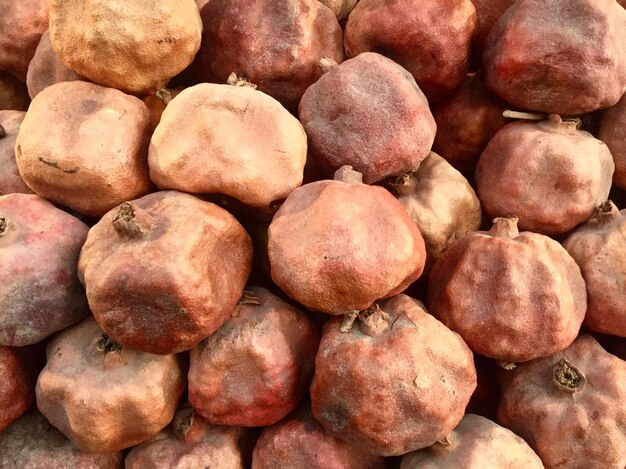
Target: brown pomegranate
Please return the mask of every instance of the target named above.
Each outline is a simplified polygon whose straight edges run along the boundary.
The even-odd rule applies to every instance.
[[[537,455],[524,440],[509,430],[500,426],[488,419],[477,415],[466,414],[457,427],[441,441],[427,448],[404,455],[400,469],[449,469],[454,468],[475,469],[544,469],[543,463]]]
[[[274,201],[283,201],[292,190],[301,185],[307,150],[307,137],[300,123],[275,99],[248,86],[233,86],[204,83],[186,89],[169,103],[152,137],[149,152],[150,177],[162,189],[173,189],[194,193],[218,193],[228,195],[246,204],[269,211]]]
[[[436,126],[425,97],[407,70],[382,55],[366,52],[339,65],[331,66],[328,72],[307,89],[300,102],[299,117],[309,138],[310,154],[329,177],[342,166],[350,165],[357,171],[362,172],[365,183],[371,183],[415,169],[429,153],[435,136]]]
[[[584,280],[577,265],[560,244],[546,236],[529,232],[518,233],[516,218],[498,218],[489,232],[477,232],[471,233],[452,244],[434,266],[429,277],[428,299],[431,313],[450,328],[460,334],[474,352],[505,362],[521,362],[550,355],[569,346],[576,337],[585,315],[587,300]]]
[[[76,266],[81,248],[87,236],[88,227],[78,219],[55,207],[47,201],[31,194],[11,194],[0,197],[0,279],[0,312],[0,345],[11,346],[21,346],[38,343],[50,335],[79,321],[89,314],[85,294],[78,280]]]
[[[21,111],[0,110],[0,196],[13,193],[24,193],[28,194],[33,193],[21,177],[18,170],[15,154],[15,142],[22,122],[26,113]]]
[[[146,352],[162,354],[177,353],[189,349],[219,328],[230,315],[241,296],[250,273],[252,260],[252,244],[249,236],[235,218],[225,210],[212,203],[203,201],[191,195],[173,191],[163,191],[123,204],[107,213],[91,230],[81,253],[78,267],[81,280],[85,286],[91,310],[103,330],[115,341]]]
[[[81,81],[55,83],[38,94],[32,102],[20,129],[16,142],[16,159],[21,176],[29,187],[37,194],[52,201],[69,207],[85,215],[100,217],[117,205],[148,193],[151,187],[148,175],[147,158],[150,127],[150,112],[141,100],[113,89]]]
[[[481,156],[477,166],[475,176],[478,196],[485,211],[491,217],[518,217],[521,229],[549,235],[557,235],[567,232],[590,217],[595,207],[607,199],[611,186],[614,164],[608,147],[585,131],[578,130],[580,120],[564,121],[557,115],[551,115],[548,119],[538,122],[520,121],[509,124],[496,133]]]
[[[130,94],[148,94],[159,89],[191,63],[200,46],[202,26],[197,6],[193,0],[136,0],[130,3],[122,0],[95,1],[87,0],[50,0],[50,37],[53,48],[63,62],[77,73],[95,83],[120,90]]]
[[[47,364],[39,376],[36,389],[37,406],[44,416],[82,450],[88,452],[114,452],[137,444],[157,434],[172,420],[180,397],[185,387],[185,373],[180,358],[174,355],[155,355],[131,349],[115,342],[102,332],[94,319],[90,318],[58,334],[49,343],[47,349]]]
[[[480,228],[482,216],[480,202],[469,182],[443,158],[432,151],[415,171],[408,173],[389,182],[391,190],[405,207],[424,238],[427,255],[425,272],[428,272],[434,263],[454,241]]]
[[[298,103],[305,90],[321,76],[320,59],[327,57],[337,62],[343,60],[342,31],[333,12],[324,5],[315,0],[211,0],[202,9],[203,32],[201,49],[199,53],[201,80],[224,84],[231,73],[244,77],[258,86],[259,90],[275,98],[289,110],[297,110]]]
[[[473,172],[483,151],[496,132],[511,121],[504,117],[505,103],[485,90],[482,74],[473,74],[468,76],[462,87],[453,96],[433,106],[432,113],[437,125],[437,132],[433,145],[433,150],[444,157],[450,164],[460,171]]]
[[[374,301],[400,293],[421,275],[426,257],[423,237],[405,209],[385,188],[362,184],[361,175],[348,167],[342,167],[337,172],[333,181],[327,180],[307,184],[293,191],[275,215],[268,231],[268,249],[272,279],[288,295],[309,309],[335,315],[350,311],[367,309]]]
[[[78,448],[59,431],[54,427],[38,411],[31,411],[14,422],[7,430],[0,434],[0,468],[7,469],[107,469],[123,469],[123,458],[121,452],[95,453],[86,453]]]
[[[447,435],[460,421],[476,385],[476,372],[471,351],[459,335],[451,331],[425,311],[422,303],[405,295],[397,296],[376,304],[356,317],[333,318],[325,325],[315,365],[315,373],[311,389],[312,414],[331,435],[340,438],[366,452],[383,456],[399,455],[428,446]]]
[[[34,55],[28,67],[26,81],[31,99],[35,97],[40,91],[53,84],[65,81],[83,80],[80,76],[62,62],[52,48],[49,31],[46,31],[42,36]]]
[[[626,466],[626,362],[608,353],[590,336],[582,335],[568,348],[551,356],[520,365],[514,370],[505,374],[503,378],[503,392],[499,407],[498,417],[500,422],[528,442],[541,458],[547,469],[578,469],[595,468],[620,469]]]
[[[626,189],[626,97],[623,97],[616,105],[604,111],[601,118],[599,127],[598,138],[604,142],[608,147],[613,157],[615,165],[615,172],[613,176],[613,183],[622,189]]]
[[[250,427],[272,425],[287,415],[297,406],[310,382],[319,341],[319,334],[314,324],[298,309],[284,302],[264,288],[249,287],[233,314],[220,329],[191,350],[189,377],[189,402],[199,414],[212,424]]]
[[[25,84],[10,73],[0,70],[0,111],[5,110],[11,110],[26,111],[30,101],[27,88]]]
[[[337,438],[331,437],[311,415],[307,407],[302,409],[273,426],[266,428],[261,435],[254,450],[252,464],[252,469],[296,469],[300,468],[315,469],[382,469],[386,468],[383,457],[363,453],[359,448],[352,446]]]
[[[204,468],[229,469],[244,469],[244,462],[239,442],[244,433],[242,429],[233,427],[214,426],[209,424],[189,408],[184,408],[176,413],[171,427],[132,449],[128,454],[125,460],[125,469],[181,469]]]
[[[34,388],[31,374],[27,366],[22,357],[12,348],[0,346],[0,376],[2,376],[2,380],[0,380],[0,434],[16,419],[26,411],[34,402]],[[1,462],[2,455],[0,458],[0,467],[4,467]]]
[[[624,242],[626,238],[626,210],[621,211],[610,200],[596,208],[593,215],[587,222],[576,229],[562,244],[580,267],[587,287],[588,305],[584,325],[592,330],[617,336],[626,337],[626,292],[624,286],[626,279],[626,246]]]
[[[411,0],[360,0],[350,14],[345,30],[345,47],[348,57],[354,57],[365,51],[377,52],[388,57],[408,70],[414,77],[420,88],[431,102],[443,99],[461,86],[467,73],[471,39],[474,33],[476,20],[476,9],[470,0],[424,0],[417,3]]]
[[[26,79],[27,69],[42,35],[48,28],[48,17],[50,0],[0,0],[0,50],[0,70],[8,71],[23,81]]]
[[[613,0],[520,0],[515,2],[497,22],[487,39],[483,59],[487,88],[507,102],[524,109],[564,115],[577,115],[614,105],[626,91],[626,12]]]

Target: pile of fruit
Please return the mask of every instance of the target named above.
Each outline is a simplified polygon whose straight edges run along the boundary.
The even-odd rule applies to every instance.
[[[626,0],[0,0],[0,469],[172,469],[435,469],[626,469]]]

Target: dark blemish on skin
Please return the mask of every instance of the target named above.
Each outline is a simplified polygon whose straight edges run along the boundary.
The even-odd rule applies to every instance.
[[[74,168],[64,169],[59,166],[57,162],[49,160],[46,159],[42,157],[38,157],[38,160],[43,163],[49,166],[68,174],[74,174],[78,172],[79,168],[78,167]]]
[[[165,43],[172,44],[176,43],[176,38],[175,38],[171,36],[166,36],[166,37],[159,39],[156,40],[157,44],[163,44]]]
[[[0,236],[4,234],[7,230],[8,225],[5,218],[0,218]]]
[[[6,137],[7,133],[5,129],[1,124],[0,126],[0,139]]]

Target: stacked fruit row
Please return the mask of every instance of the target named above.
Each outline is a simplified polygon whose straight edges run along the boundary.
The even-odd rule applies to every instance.
[[[384,468],[626,468],[626,209],[626,133],[626,11],[616,0],[359,0],[136,0],[0,0],[0,404],[0,468]]]

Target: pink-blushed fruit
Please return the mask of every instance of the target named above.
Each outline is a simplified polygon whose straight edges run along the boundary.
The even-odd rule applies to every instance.
[[[3,280],[0,284],[0,345],[11,346],[22,346],[38,343],[50,335],[79,321],[89,314],[85,293],[79,281],[76,266],[81,248],[87,236],[88,228],[84,223],[36,195],[16,193],[0,197],[0,276]]]
[[[363,174],[363,179],[367,184],[414,170],[429,153],[435,137],[436,125],[425,97],[408,71],[388,58],[376,53],[365,52],[339,65],[329,65],[328,71],[304,93],[299,108],[299,116],[309,140],[309,154],[329,177],[342,166],[349,165]]]
[[[31,385],[31,376],[23,358],[13,348],[0,346],[0,374],[3,378],[0,382],[0,434],[16,419],[25,412],[34,403],[34,386]]]
[[[615,164],[615,172],[613,176],[613,184],[622,189],[626,189],[626,97],[623,97],[616,105],[603,111],[599,126],[598,138],[604,142],[609,148]]]
[[[26,113],[22,111],[0,110],[0,196],[13,193],[19,193],[32,194],[32,192],[20,176],[16,161],[15,152],[15,142],[22,122]]]

